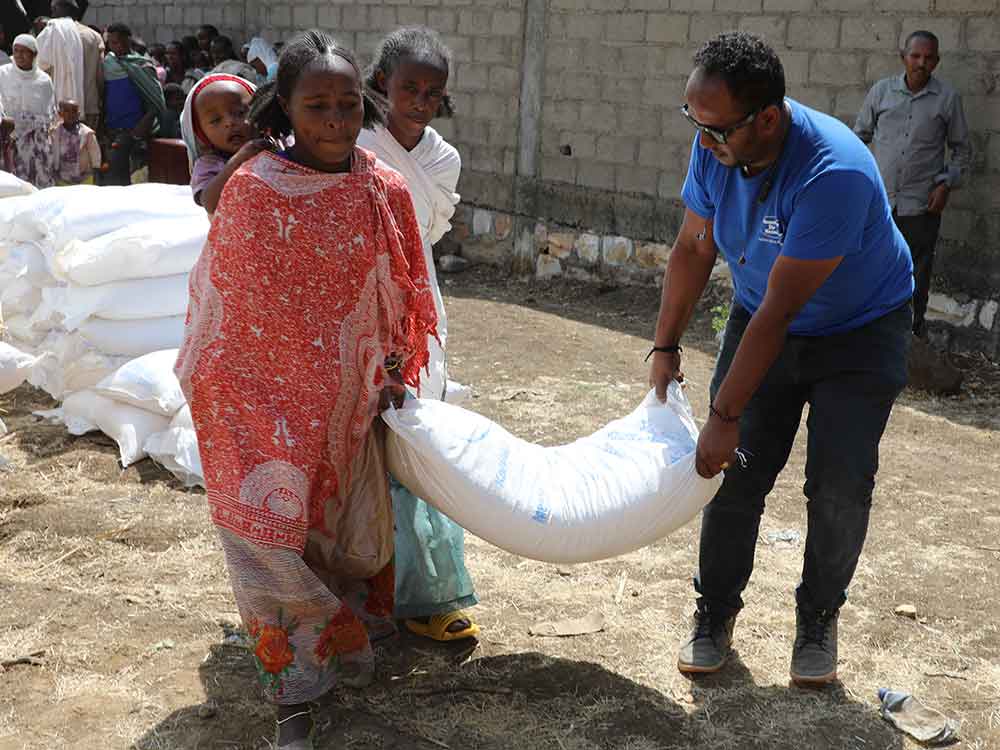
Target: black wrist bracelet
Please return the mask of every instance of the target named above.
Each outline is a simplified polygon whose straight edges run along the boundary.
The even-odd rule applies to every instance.
[[[681,353],[683,350],[680,345],[670,345],[661,347],[653,346],[643,361],[647,361],[655,352],[670,353]]]
[[[709,406],[709,411],[710,415],[715,416],[724,423],[731,424],[739,422],[741,416],[728,416],[723,414],[714,407],[711,403]]]

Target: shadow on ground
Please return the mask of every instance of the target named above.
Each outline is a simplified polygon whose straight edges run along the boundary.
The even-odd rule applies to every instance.
[[[667,695],[592,663],[553,657],[534,652],[492,656],[459,663],[453,651],[428,651],[404,640],[384,651],[377,683],[364,691],[336,691],[313,707],[320,728],[317,749],[394,750],[432,750],[436,748],[468,748],[478,750],[655,750],[737,748],[741,750],[840,750],[848,748],[902,749],[902,743],[871,707],[855,701],[838,687],[823,691],[805,691],[790,687],[757,685],[737,654],[722,675],[693,681],[684,706]],[[207,701],[174,712],[134,743],[132,750],[204,749],[221,747],[262,750],[273,737],[273,709],[258,698],[250,652],[237,646],[214,645],[199,669]]]

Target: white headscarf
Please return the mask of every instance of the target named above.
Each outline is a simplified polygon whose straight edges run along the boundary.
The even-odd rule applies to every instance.
[[[38,46],[35,37],[29,34],[20,34],[14,38],[12,47],[15,46],[20,46],[28,48],[37,56]],[[35,62],[37,65],[37,57],[36,58]]]
[[[22,34],[14,39],[13,45],[25,47],[36,53],[30,70],[23,70],[13,62],[0,68],[0,96],[6,116],[14,118],[15,122],[39,117],[49,121],[54,120],[56,112],[54,90],[51,78],[38,68],[36,39],[30,35]]]

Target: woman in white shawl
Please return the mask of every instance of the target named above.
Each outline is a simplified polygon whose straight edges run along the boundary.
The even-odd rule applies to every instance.
[[[378,47],[366,83],[372,93],[385,99],[387,125],[362,131],[357,143],[404,176],[410,190],[420,229],[438,316],[438,341],[430,340],[429,375],[423,375],[420,397],[443,399],[447,385],[445,353],[447,330],[444,308],[434,269],[432,247],[448,230],[459,197],[455,192],[461,167],[459,153],[428,124],[435,116],[451,116],[452,109],[446,90],[452,55],[435,32],[422,27],[402,28],[385,37]],[[464,530],[393,480],[392,491],[396,524],[395,551],[395,615],[413,632],[442,642],[478,636],[479,628],[463,609],[478,602],[464,560]]]
[[[56,117],[56,104],[52,79],[39,69],[36,61],[38,48],[34,37],[23,34],[16,37],[13,43],[13,63],[0,67],[0,108],[3,114],[5,132],[12,125],[13,131],[8,139],[4,154],[7,170],[38,188],[50,187],[53,183],[53,157],[52,132]]]

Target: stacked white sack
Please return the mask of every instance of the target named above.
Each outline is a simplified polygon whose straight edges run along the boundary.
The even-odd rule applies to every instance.
[[[154,184],[125,187],[79,186],[47,189],[25,197],[0,200],[0,310],[8,339],[21,349],[42,357],[28,381],[59,399],[94,384],[131,358],[180,345],[187,302],[187,279],[207,236],[209,225],[205,212],[193,203],[189,187]]]

